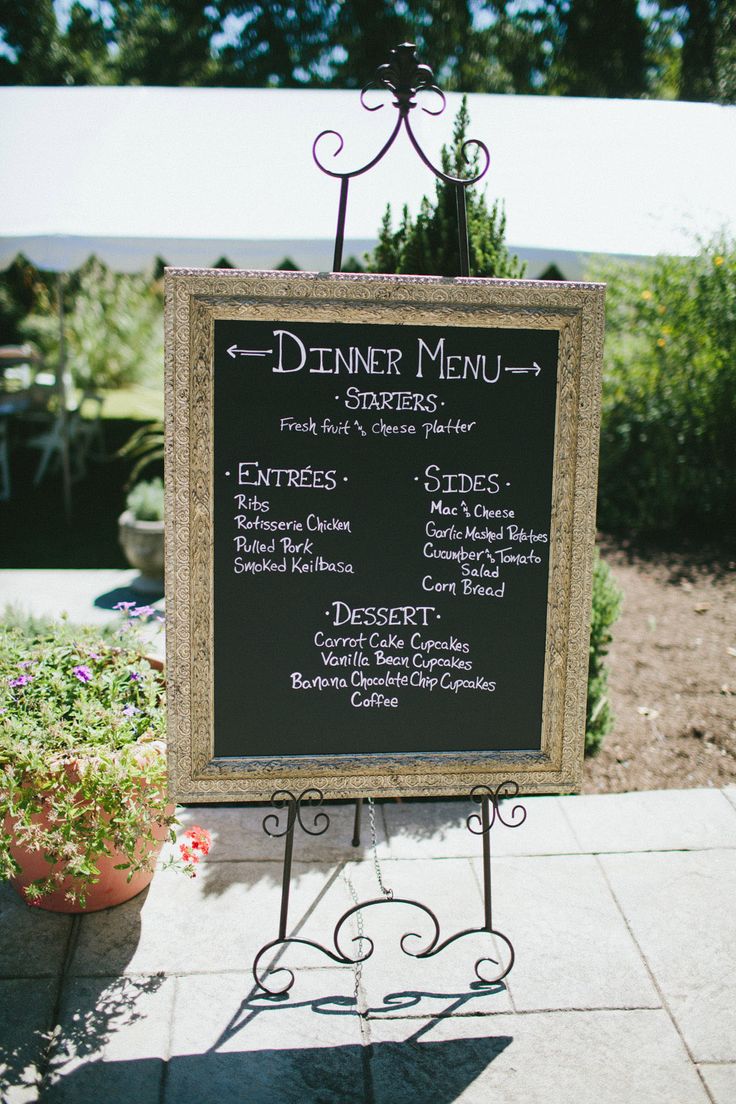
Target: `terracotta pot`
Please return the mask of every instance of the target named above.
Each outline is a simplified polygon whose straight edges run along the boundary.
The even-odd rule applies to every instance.
[[[101,872],[98,882],[87,890],[85,907],[69,902],[64,896],[75,880],[67,876],[56,890],[40,899],[34,906],[50,911],[68,913],[84,913],[96,911],[123,903],[143,891],[153,878],[153,870],[144,870],[136,873],[128,883],[127,877],[128,871],[114,869],[115,865],[125,861],[125,856],[114,850],[111,855],[103,855],[95,860]],[[46,877],[62,868],[62,864],[50,865],[44,858],[41,852],[31,852],[14,840],[10,847],[11,854],[21,867],[22,874],[11,878],[10,882],[23,899],[27,901],[24,889],[32,882]],[[164,827],[153,830],[159,842],[148,847],[149,854],[157,857],[169,830]]]
[[[56,890],[42,897],[33,905],[49,911],[69,913],[83,913],[101,910],[125,902],[143,891],[152,880],[154,869],[145,869],[135,873],[129,882],[127,869],[119,870],[114,867],[126,861],[126,855],[116,850],[97,856],[93,859],[100,872],[98,881],[87,889],[84,908],[67,900],[65,894],[74,884],[76,879],[70,876],[64,878]],[[63,862],[52,864],[45,859],[42,851],[31,851],[14,837],[15,819],[7,815],[4,826],[11,837],[10,852],[22,871],[19,875],[10,878],[11,884],[26,902],[25,888],[33,882],[63,870]],[[170,830],[163,825],[152,827],[155,842],[139,842],[138,855],[150,855],[153,867]],[[32,817],[32,822],[48,828],[49,819],[45,812],[39,812]],[[74,776],[75,768],[71,764],[65,769],[70,776]],[[170,815],[174,810],[174,805],[168,805],[166,812]]]

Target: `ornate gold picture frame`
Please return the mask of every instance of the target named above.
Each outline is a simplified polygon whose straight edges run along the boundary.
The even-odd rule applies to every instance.
[[[474,786],[515,779],[524,793],[570,792],[579,789],[582,771],[598,453],[601,367],[604,324],[604,286],[595,284],[426,277],[170,269],[166,272],[166,590],[169,781],[171,795],[182,803],[268,800],[276,789],[319,788],[327,798],[465,794]],[[215,754],[214,570],[215,564],[215,474],[215,324],[231,322],[270,323],[294,327],[305,323],[392,327],[441,327],[555,333],[557,350],[541,729],[535,750],[462,750],[463,696],[457,695],[457,750],[418,751],[281,754],[276,740],[267,754]]]

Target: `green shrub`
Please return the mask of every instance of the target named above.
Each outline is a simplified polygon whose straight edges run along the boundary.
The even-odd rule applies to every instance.
[[[585,755],[595,754],[613,726],[613,715],[608,696],[608,673],[605,660],[612,639],[611,628],[618,617],[621,609],[622,593],[616,584],[609,569],[596,552],[593,577],[591,626],[589,652],[588,689],[586,716]]]
[[[164,492],[163,481],[158,477],[150,481],[139,482],[129,493],[126,500],[127,508],[132,512],[135,519],[141,521],[161,521],[164,517]]]
[[[736,245],[721,238],[703,247],[695,258],[660,257],[648,263],[600,264],[594,274],[608,283],[607,320],[598,516],[601,528],[645,533],[680,532],[709,537],[733,528],[736,498]]]

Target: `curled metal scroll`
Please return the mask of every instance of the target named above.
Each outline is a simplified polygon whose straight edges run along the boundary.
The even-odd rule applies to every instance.
[[[441,115],[447,105],[444,94],[435,83],[432,68],[417,61],[415,44],[404,43],[390,51],[390,61],[378,67],[371,81],[361,90],[360,103],[367,111],[375,112],[385,105],[381,103],[371,106],[365,97],[371,90],[386,89],[394,94],[393,106],[398,109],[398,117],[392,132],[379,152],[363,166],[343,172],[332,169],[320,159],[317,147],[324,138],[331,136],[337,139],[337,147],[331,156],[338,157],[344,148],[344,139],[340,133],[330,129],[321,132],[314,141],[312,149],[313,159],[320,170],[330,177],[341,179],[344,183],[369,171],[382,159],[391,147],[403,125],[413,147],[424,164],[437,177],[445,182],[466,188],[478,182],[486,173],[490,164],[490,155],[485,143],[476,139],[469,139],[463,143],[461,153],[469,165],[473,156],[471,150],[482,155],[483,165],[480,171],[468,177],[454,177],[433,164],[420,145],[411,127],[410,113],[417,105],[417,96],[424,91],[439,96],[441,105],[435,110],[422,106],[421,111],[434,116]]]
[[[280,996],[289,992],[296,980],[293,971],[287,967],[275,965],[268,967],[261,974],[259,967],[262,958],[270,951],[293,944],[311,947],[341,965],[360,965],[372,956],[375,946],[373,939],[365,934],[352,937],[351,942],[358,945],[357,954],[351,955],[341,944],[342,928],[356,913],[375,906],[402,904],[417,908],[431,920],[432,928],[429,938],[416,932],[407,932],[399,939],[401,949],[407,956],[417,959],[432,958],[462,938],[474,935],[489,935],[506,946],[509,955],[498,958],[484,956],[476,960],[474,968],[476,977],[481,984],[490,985],[500,982],[509,972],[514,964],[515,954],[510,940],[501,932],[484,928],[464,929],[440,942],[440,925],[436,915],[427,905],[412,899],[380,897],[357,903],[340,916],[333,931],[331,948],[312,940],[296,936],[275,939],[263,946],[254,960],[252,970],[255,983],[270,996]],[[413,950],[408,944],[408,940],[424,940],[427,944],[418,950]],[[286,974],[285,983],[274,987],[273,980],[277,974]],[[486,963],[492,964],[495,969],[490,977],[480,968]]]
[[[438,942],[440,930],[438,921],[431,909],[419,902],[410,899],[381,897],[361,902],[353,906],[341,915],[336,924],[332,936],[334,950],[315,941],[299,937],[288,937],[275,939],[260,949],[253,963],[253,975],[257,985],[271,996],[283,995],[291,989],[295,980],[293,971],[283,966],[269,967],[261,975],[259,971],[260,960],[268,952],[277,947],[284,947],[290,944],[300,944],[319,951],[335,962],[345,965],[358,965],[370,958],[376,947],[369,935],[362,934],[352,937],[351,942],[359,944],[356,955],[350,955],[341,944],[341,936],[344,925],[357,913],[374,906],[390,904],[404,904],[418,908],[429,917],[433,925],[434,933],[422,952],[405,951],[403,940],[410,936],[421,938],[417,933],[409,933],[401,939],[402,950],[414,957],[429,955]],[[276,988],[266,984],[265,979],[269,974],[271,981],[276,974],[287,974],[286,983]]]
[[[400,940],[401,947],[406,955],[419,959],[430,958],[444,951],[447,947],[465,937],[475,935],[488,935],[502,942],[508,949],[508,956],[505,961],[503,957],[498,959],[488,956],[484,956],[476,960],[474,967],[476,978],[483,984],[490,985],[498,983],[510,972],[515,960],[515,952],[512,944],[508,937],[498,930],[485,928],[469,928],[456,933],[439,943],[439,927],[438,925],[435,938],[428,947],[421,951],[413,951],[405,945],[405,941],[412,938],[421,938],[417,933],[406,933]],[[487,976],[481,970],[481,966],[486,963],[490,963],[497,968],[491,977]]]
[[[480,785],[473,788],[470,794],[471,800],[482,805],[485,799],[490,799],[490,811],[486,827],[479,811],[469,815],[466,822],[469,831],[476,835],[482,835],[490,831],[496,821],[505,826],[511,828],[519,827],[526,820],[527,812],[525,807],[520,804],[516,804],[512,807],[508,816],[502,811],[501,801],[518,796],[519,792],[519,786],[515,781],[507,780],[494,789],[488,786]]]
[[[322,810],[324,798],[322,792],[314,787],[303,791],[298,796],[286,789],[275,791],[270,802],[277,811],[267,814],[263,821],[263,830],[273,838],[282,838],[294,829],[297,822],[305,833],[314,836],[322,835],[329,827],[330,821],[328,814]],[[280,827],[280,812],[287,808],[287,819],[285,828]],[[311,817],[311,826],[303,819],[308,810]],[[305,810],[302,805],[307,802],[312,803],[312,808]],[[268,827],[273,822],[274,828]]]

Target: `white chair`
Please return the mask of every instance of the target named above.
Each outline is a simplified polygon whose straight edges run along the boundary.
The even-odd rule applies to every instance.
[[[105,457],[101,415],[104,397],[86,391],[78,404],[57,411],[48,429],[28,440],[27,446],[41,450],[41,455],[34,479],[34,486],[38,486],[52,466],[55,470],[63,462],[64,450],[68,451],[68,460],[71,480],[77,481],[85,476],[88,457],[100,460]]]
[[[35,487],[39,485],[49,470],[54,470],[62,464],[65,452],[68,458],[71,479],[78,479],[84,474],[76,462],[74,446],[75,424],[79,417],[77,409],[67,410],[62,409],[55,414],[49,428],[44,432],[30,438],[26,442],[27,447],[40,450],[41,454],[33,482]]]

